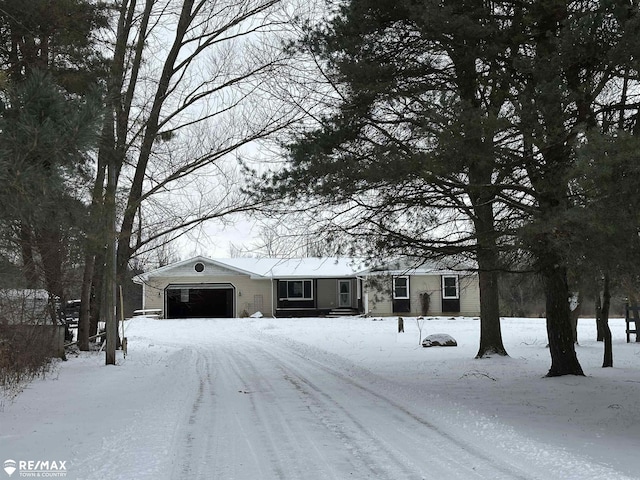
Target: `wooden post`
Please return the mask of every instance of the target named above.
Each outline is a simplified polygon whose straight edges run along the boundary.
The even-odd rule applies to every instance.
[[[402,317],[398,317],[398,333],[404,333],[404,326],[403,319]]]

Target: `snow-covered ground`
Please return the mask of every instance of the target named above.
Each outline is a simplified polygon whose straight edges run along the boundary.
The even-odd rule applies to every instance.
[[[550,365],[544,319],[503,319],[503,336],[510,358],[473,359],[478,347],[479,323],[478,319],[426,319],[421,334],[446,333],[456,338],[459,347],[421,348],[417,319],[405,319],[405,333],[398,333],[395,318],[157,320],[137,318],[127,321],[128,356],[119,355],[118,366],[104,366],[104,354],[83,353],[59,364],[45,380],[36,380],[14,400],[0,396],[0,480],[15,466],[13,477],[65,475],[74,479],[424,479],[611,479],[640,478],[640,344],[625,342],[623,319],[611,320],[614,337],[614,368],[601,369],[603,346],[595,341],[594,320],[580,320],[578,355],[587,377],[543,378]]]

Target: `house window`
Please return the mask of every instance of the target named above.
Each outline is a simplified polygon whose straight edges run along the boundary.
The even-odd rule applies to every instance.
[[[279,300],[313,300],[312,287],[312,280],[279,280]]]
[[[409,299],[409,277],[404,276],[402,277],[393,277],[393,299]]]
[[[457,275],[453,275],[451,276],[442,276],[442,299],[459,299],[459,284]]]
[[[196,272],[200,273],[204,271],[205,267],[203,263],[199,262],[195,264],[194,268]]]

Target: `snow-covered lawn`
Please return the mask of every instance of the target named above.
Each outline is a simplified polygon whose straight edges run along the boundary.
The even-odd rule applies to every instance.
[[[609,479],[640,478],[640,344],[625,342],[623,319],[612,319],[615,368],[601,369],[603,344],[596,342],[594,320],[580,319],[578,355],[587,377],[543,378],[550,364],[544,319],[503,319],[503,340],[511,357],[475,360],[479,335],[479,320],[467,318],[438,318],[424,320],[421,337],[443,332],[456,338],[458,347],[421,348],[417,319],[404,319],[405,333],[397,333],[396,318],[156,320],[137,318],[127,321],[128,356],[119,355],[118,366],[104,366],[104,354],[83,353],[59,364],[45,380],[36,380],[14,400],[0,396],[0,479],[9,477],[1,468],[15,466],[14,478],[35,473],[81,479],[411,479],[415,478],[454,479]]]

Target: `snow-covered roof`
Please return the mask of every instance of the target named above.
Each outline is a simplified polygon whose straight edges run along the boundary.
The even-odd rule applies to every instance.
[[[194,271],[195,264],[200,263],[206,266],[206,270],[201,271],[203,275],[244,274],[256,279],[327,278],[342,278],[363,277],[382,274],[389,275],[419,275],[461,273],[465,268],[453,270],[437,263],[416,262],[405,259],[390,261],[376,267],[367,266],[365,260],[354,258],[328,257],[320,258],[297,258],[293,259],[275,258],[237,258],[213,259],[202,256],[198,256],[159,268],[135,277],[134,282],[143,283],[151,277],[165,277],[197,275]]]
[[[352,277],[364,269],[362,261],[350,258],[325,257],[327,258],[302,258],[290,259],[268,258],[242,258],[216,259],[217,262],[229,268],[252,273],[255,276],[270,278],[319,278]]]
[[[202,256],[198,256],[159,268],[136,277],[133,281],[140,283],[151,277],[182,275],[186,272],[193,272],[192,266],[199,262],[209,267],[206,272],[211,272],[213,268],[230,273],[236,273],[245,274],[257,279],[286,278],[332,278],[353,277],[364,270],[364,264],[360,259],[331,257],[321,258],[299,258],[293,259],[271,258],[242,258],[212,259]]]
[[[362,274],[369,275],[382,274],[395,276],[410,275],[455,274],[461,274],[473,272],[475,270],[472,265],[457,263],[452,264],[451,259],[447,262],[426,260],[418,258],[406,257],[393,260],[371,267]]]

